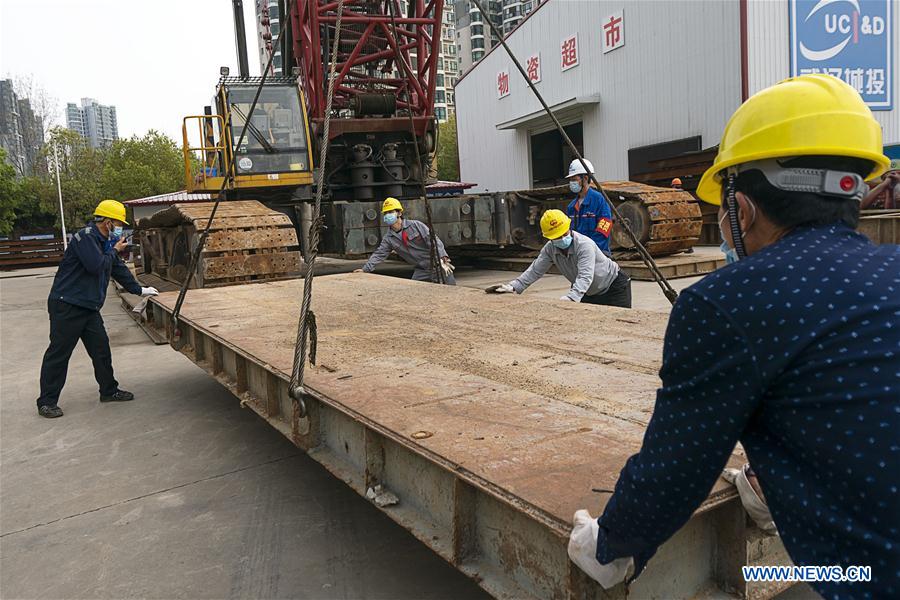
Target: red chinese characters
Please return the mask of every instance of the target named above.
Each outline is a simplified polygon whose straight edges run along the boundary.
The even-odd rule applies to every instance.
[[[500,71],[497,76],[497,86],[498,98],[502,98],[510,94],[509,85],[509,75],[508,71]]]
[[[578,65],[579,59],[578,54],[577,35],[573,35],[570,37],[562,40],[561,45],[561,70],[565,71]]]
[[[526,64],[526,70],[529,80],[533,83],[537,83],[541,81],[540,59],[540,55],[536,54],[528,58]]]
[[[622,10],[607,17],[603,22],[602,51],[606,53],[620,47],[624,46],[624,16]]]

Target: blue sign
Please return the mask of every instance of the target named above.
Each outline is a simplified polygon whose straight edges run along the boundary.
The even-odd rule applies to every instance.
[[[892,3],[896,0],[790,0],[791,48],[791,75],[814,73],[830,74],[843,80],[856,89],[872,110],[891,110],[894,69],[892,65]]]

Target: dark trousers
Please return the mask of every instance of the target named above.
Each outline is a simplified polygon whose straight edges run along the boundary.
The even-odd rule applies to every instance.
[[[66,379],[69,360],[73,351],[79,340],[83,343],[93,363],[94,372],[101,395],[112,395],[118,390],[118,384],[114,377],[109,341],[100,312],[56,300],[48,299],[48,308],[50,323],[50,344],[44,356],[41,369],[40,382],[41,392],[36,405],[55,406],[57,403]]]
[[[615,306],[628,308],[632,308],[631,279],[621,269],[617,277],[606,291],[600,294],[583,296],[581,302],[591,304]]]

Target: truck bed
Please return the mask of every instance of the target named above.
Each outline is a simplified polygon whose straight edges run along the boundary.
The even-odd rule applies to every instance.
[[[287,393],[303,281],[297,280],[189,291],[180,316],[187,344],[180,350],[220,380],[249,407],[360,493],[381,491],[375,504],[497,597],[595,597],[602,591],[566,559],[566,541],[573,513],[581,507],[599,515],[606,502],[612,489],[627,458],[638,450],[654,404],[666,314],[547,301],[531,296],[487,295],[477,290],[439,286],[368,274],[344,274],[316,278],[313,307],[318,323],[318,361],[306,371],[309,415],[299,419]],[[779,564],[787,560],[778,538],[765,538],[748,526],[733,487],[720,479],[688,525],[664,546],[629,592],[641,596],[692,596],[713,589],[743,596],[766,597],[774,590],[747,587],[740,576],[740,564]],[[177,294],[165,292],[153,300],[152,321],[171,340],[170,316]],[[739,465],[744,459],[735,454],[729,464]],[[621,585],[612,595],[625,594]]]

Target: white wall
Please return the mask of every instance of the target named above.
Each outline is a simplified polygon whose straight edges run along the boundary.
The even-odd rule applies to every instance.
[[[751,95],[790,76],[789,0],[748,0],[748,38],[749,90]],[[900,51],[900,2],[892,0],[893,89],[892,96],[894,109],[890,111],[873,111],[873,114],[882,126],[884,145],[900,144],[900,71],[897,67]]]
[[[685,2],[578,0],[550,0],[506,40],[521,61],[538,50],[542,58],[542,80],[537,86],[550,106],[577,96],[600,95],[600,104],[586,111],[583,121],[586,157],[593,161],[601,180],[628,178],[627,150],[632,148],[701,134],[704,148],[717,144],[725,123],[740,102],[739,2],[697,0]],[[478,184],[477,191],[530,188],[530,159],[527,130],[497,131],[494,125],[532,113],[541,108],[501,47],[496,48],[463,78],[456,88],[461,179]],[[609,15],[624,8],[625,46],[604,55],[601,49],[602,21]],[[559,42],[573,32],[578,32],[580,66],[561,73]],[[510,95],[498,100],[495,80],[501,68],[510,70]]]

